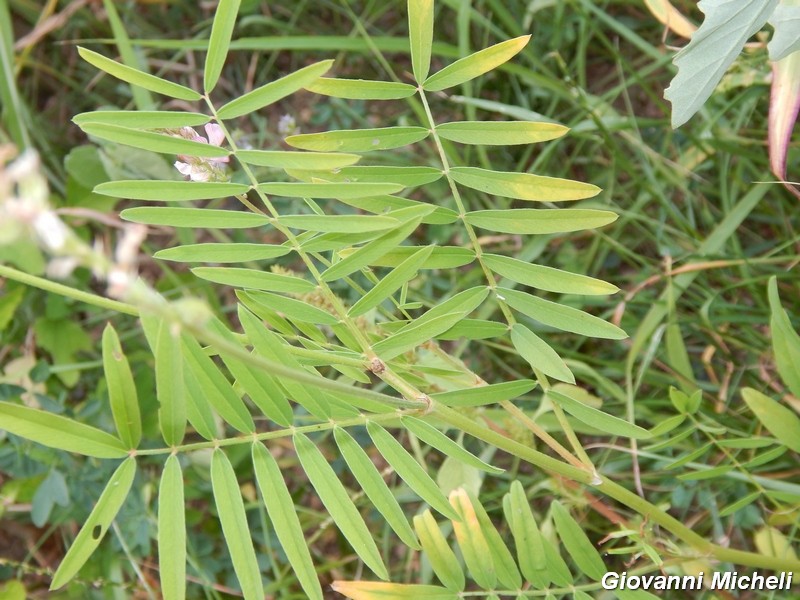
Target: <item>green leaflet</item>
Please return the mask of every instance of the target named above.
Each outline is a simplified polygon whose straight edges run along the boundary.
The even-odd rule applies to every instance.
[[[402,446],[393,436],[382,427],[374,422],[367,421],[367,429],[370,436],[378,450],[406,484],[422,499],[447,518],[458,520],[460,516],[453,509],[434,481],[422,467]]]
[[[466,82],[494,69],[509,60],[523,49],[530,39],[530,34],[499,43],[461,59],[451,64],[424,80],[423,87],[426,91],[440,91]]]
[[[430,67],[434,21],[434,0],[408,0],[407,6],[408,12],[410,50],[413,74],[416,81],[421,84],[427,79]]]
[[[231,196],[246,194],[251,187],[241,184],[211,182],[169,181],[129,180],[131,181],[117,181],[102,183],[94,188],[94,192],[102,195],[139,200],[174,202],[223,198]]]
[[[464,121],[460,122],[443,123],[436,126],[436,131],[441,138],[464,144],[481,145],[507,145],[537,143],[554,139],[563,136],[568,132],[569,128],[559,124],[544,122],[520,121]]]
[[[463,337],[470,340],[487,339],[502,336],[507,333],[509,329],[507,324],[499,322],[477,319],[464,319],[453,327],[438,336],[437,339],[442,340],[456,340]]]
[[[246,212],[199,208],[167,207],[138,207],[123,210],[119,216],[125,220],[150,225],[157,225],[192,228],[225,229],[234,229],[258,227],[269,224],[271,220],[265,216]]]
[[[467,187],[498,196],[523,200],[543,202],[572,201],[593,197],[601,191],[597,186],[567,179],[542,176],[525,173],[489,171],[484,169],[469,167],[454,167],[450,169],[450,176],[458,183]]]
[[[443,433],[428,423],[418,418],[403,416],[400,421],[409,431],[431,447],[435,448],[447,456],[451,457],[480,470],[496,474],[506,471],[486,463],[448,437]]]
[[[186,579],[186,541],[184,489],[181,467],[177,455],[170,455],[166,462],[159,487],[158,504],[158,548],[161,589],[164,600],[181,600],[185,599]]]
[[[217,83],[228,54],[229,46],[240,4],[240,0],[221,0],[217,6],[210,36],[204,70],[204,89],[206,93],[212,92]]]
[[[242,293],[253,302],[270,310],[278,312],[287,317],[293,320],[298,320],[309,323],[328,325],[335,325],[340,322],[336,317],[328,312],[299,300],[276,294],[260,291],[247,291]]]
[[[607,569],[597,550],[588,538],[581,527],[570,514],[566,508],[558,501],[552,501],[551,506],[551,511],[559,538],[579,569],[591,578],[597,581],[601,580]]]
[[[224,267],[196,267],[191,270],[199,278],[220,284],[249,289],[301,294],[314,291],[316,287],[313,283],[298,277],[244,268]]]
[[[295,434],[293,438],[298,457],[311,483],[334,522],[362,560],[380,579],[389,580],[389,575],[371,534],[337,475],[314,444],[305,435]]]
[[[524,234],[543,234],[566,233],[598,228],[610,224],[618,218],[616,214],[609,211],[590,209],[511,209],[507,210],[482,210],[469,212],[466,216],[466,221],[473,226],[501,233]]]
[[[762,495],[762,491],[756,491],[742,497],[721,509],[719,513],[720,517],[726,517],[733,514],[751,504],[755,501]]]
[[[536,387],[536,382],[532,380],[518,380],[474,387],[465,389],[432,394],[431,399],[451,407],[470,407],[498,403],[502,401],[514,399],[530,391]]]
[[[356,208],[369,212],[382,214],[388,211],[412,207],[423,208],[432,206],[425,203],[395,196],[387,196],[386,195],[366,198],[352,199],[338,199],[343,203]],[[458,220],[458,213],[448,207],[436,206],[422,217],[421,223],[428,224],[450,224]],[[466,251],[469,249],[461,248]]]
[[[484,589],[494,589],[498,580],[492,554],[487,541],[481,528],[473,506],[464,490],[460,488],[450,493],[450,503],[460,517],[459,521],[454,520],[452,524],[468,572],[478,585]]]
[[[377,306],[394,293],[414,277],[433,251],[433,246],[428,246],[419,249],[406,259],[391,272],[384,277],[370,290],[359,299],[348,311],[348,315],[352,317],[358,316]]]
[[[768,296],[771,313],[770,325],[772,336],[772,344],[776,367],[782,379],[794,396],[800,397],[800,352],[800,338],[793,328],[787,312],[782,308],[778,293],[777,280],[774,276],[769,279],[768,290]]]
[[[448,269],[455,268],[469,264],[475,260],[475,254],[471,249],[465,248],[444,246],[446,247],[433,247],[431,253],[420,268],[425,269]],[[385,254],[371,263],[372,266],[397,268],[405,261],[424,247],[417,246],[399,246]],[[353,252],[348,249],[340,252],[340,256],[346,257]]]
[[[309,599],[322,600],[323,596],[321,588],[295,507],[277,463],[270,453],[262,443],[253,443],[252,448],[252,457],[257,482],[272,525],[290,564]]]
[[[399,584],[383,582],[359,581],[334,581],[331,587],[335,591],[353,600],[417,600],[421,599],[430,600],[458,600],[459,596],[453,592],[437,586],[413,584]]]
[[[369,499],[402,541],[411,548],[419,550],[420,546],[397,500],[370,458],[352,436],[340,427],[334,427],[334,436],[338,447],[350,470]]]
[[[463,590],[465,586],[465,576],[453,551],[447,542],[429,509],[420,514],[413,518],[414,526],[421,543],[422,547],[430,562],[433,570],[439,580],[449,589],[457,592]]]
[[[264,592],[261,575],[248,524],[243,500],[232,465],[223,451],[218,448],[213,452],[211,459],[211,479],[214,498],[223,533],[236,574],[246,600],[263,600]]]
[[[68,418],[41,410],[5,402],[0,402],[0,429],[46,446],[87,456],[110,459],[126,457],[128,450],[127,445],[117,438],[103,431],[72,420]]]
[[[221,158],[226,157],[230,154],[228,150],[215,145],[195,141],[176,136],[104,123],[86,123],[79,126],[87,135],[133,147],[159,153],[176,154],[207,158]]]
[[[91,112],[81,113],[73,117],[71,121],[80,126],[89,123],[96,123],[116,125],[130,128],[143,129],[165,129],[200,126],[210,122],[211,117],[200,113],[173,111],[130,111],[100,110]]]
[[[305,86],[307,90],[318,94],[340,98],[350,99],[377,100],[401,99],[412,96],[416,93],[416,89],[413,85],[396,82],[377,81],[357,79],[320,78],[309,85]]]
[[[340,153],[278,151],[248,150],[237,150],[236,157],[243,162],[254,165],[268,167],[286,169],[310,169],[314,170],[335,169],[354,164],[360,159],[360,155]]]
[[[357,233],[373,231],[383,231],[394,228],[400,225],[399,221],[388,217],[365,215],[286,215],[280,217],[280,223],[287,227],[307,231],[341,233]]]
[[[225,120],[242,116],[258,110],[301,89],[317,79],[332,66],[334,60],[324,60],[300,69],[275,81],[268,83],[229,102],[217,111],[218,118]]]
[[[87,561],[100,543],[125,500],[128,494],[136,472],[136,463],[134,457],[129,457],[115,470],[92,511],[64,557],[54,575],[49,590],[56,590],[68,583]]]
[[[134,51],[131,41],[126,31],[123,23],[114,4],[113,0],[103,0],[103,3],[115,42],[121,56],[123,63],[131,67],[146,71],[147,64],[143,58]],[[131,90],[135,105],[140,109],[151,109],[154,105],[154,101],[151,95],[147,90],[134,86]]]
[[[287,169],[287,173],[291,176],[302,181],[311,181],[318,179],[333,182],[371,183],[395,184],[405,187],[415,187],[428,184],[438,180],[443,176],[442,170],[430,167],[406,166],[348,166],[348,167],[320,170]],[[387,195],[395,192],[376,192],[370,196]]]
[[[494,254],[483,254],[483,261],[490,269],[499,275],[521,284],[550,292],[589,295],[605,295],[617,293],[619,288],[607,282],[590,277],[540,265],[533,264],[513,258]]]
[[[109,322],[103,332],[102,343],[103,365],[108,390],[111,408],[116,428],[122,442],[129,448],[137,448],[141,439],[141,421],[137,393],[133,377],[127,359],[124,354],[117,333]]]
[[[286,255],[292,250],[288,247],[265,244],[247,243],[202,243],[198,244],[188,244],[157,251],[153,256],[158,259],[180,262],[228,263],[237,263],[270,259]]]
[[[175,98],[190,101],[200,100],[202,96],[197,92],[189,88],[143,72],[137,69],[116,62],[86,48],[78,47],[78,52],[83,59],[97,68],[121,80],[151,91]]]
[[[373,345],[374,352],[385,361],[390,360],[403,353],[414,349],[452,327],[464,317],[461,313],[454,312],[426,319],[424,323],[413,321],[399,331]]]
[[[574,384],[575,380],[573,374],[556,352],[542,339],[522,324],[517,323],[512,326],[511,333],[511,340],[514,347],[522,358],[528,362],[533,368],[541,371],[545,374],[561,381]]]
[[[469,500],[473,508],[483,534],[487,542],[498,579],[501,584],[508,589],[520,589],[523,583],[519,571],[511,553],[493,524],[480,501],[470,496]]]
[[[780,442],[795,452],[800,452],[800,418],[788,408],[780,404],[774,400],[752,388],[743,388],[741,394],[746,403],[766,429]]]
[[[181,337],[179,331],[173,331],[173,325],[166,320],[147,317],[153,320],[152,333],[147,336],[155,357],[156,390],[159,403],[159,423],[163,438],[170,447],[180,445],[184,437],[186,425],[186,392],[184,384]],[[145,327],[147,318],[143,317],[142,322]],[[155,332],[155,339],[151,336]]]
[[[214,440],[220,436],[217,426],[217,420],[205,391],[195,376],[186,366],[186,362],[184,360],[183,375],[184,388],[186,403],[186,417],[191,427],[201,436],[207,440]],[[183,337],[187,337],[185,333]]]
[[[634,424],[603,412],[569,396],[551,389],[547,392],[547,396],[567,412],[582,422],[606,433],[636,439],[646,439],[652,437],[649,431]]]
[[[503,504],[504,514],[514,539],[516,551],[520,569],[526,580],[531,582],[536,588],[540,589],[546,586],[550,580],[547,573],[547,563],[542,536],[539,531],[523,488],[520,481],[516,480],[511,483],[510,491],[503,497]]]
[[[514,309],[544,324],[561,330],[591,337],[610,339],[623,339],[627,337],[626,333],[618,327],[599,318],[574,308],[539,298],[521,291],[498,287],[497,292],[498,296]]]
[[[364,152],[378,150],[394,149],[421,141],[429,135],[430,131],[422,127],[388,127],[384,128],[349,130],[341,130],[310,134],[302,134],[289,136],[285,140],[288,145],[305,150],[325,152],[337,151],[344,152]]]

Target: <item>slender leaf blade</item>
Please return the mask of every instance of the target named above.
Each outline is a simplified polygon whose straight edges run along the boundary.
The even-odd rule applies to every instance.
[[[427,79],[430,67],[433,34],[434,12],[434,0],[408,0],[408,15],[410,48],[413,76],[420,85]]]
[[[546,234],[565,233],[600,228],[613,222],[619,217],[614,213],[609,211],[593,209],[511,209],[507,210],[481,210],[468,212],[464,220],[476,227],[500,233],[523,234]]]
[[[321,77],[309,85],[305,86],[307,90],[319,94],[339,98],[365,100],[380,100],[401,99],[413,96],[416,92],[416,87],[412,85],[398,82],[377,81],[358,79],[349,79],[327,78]]]
[[[436,126],[436,131],[441,138],[459,143],[473,145],[498,145],[502,146],[543,142],[558,138],[566,134],[570,128],[555,123],[528,121],[462,121],[456,122],[443,123]]]
[[[458,600],[458,595],[451,591],[437,586],[414,584],[402,584],[382,582],[360,581],[334,581],[331,587],[336,592],[354,600],[417,600],[421,599],[430,600]]]
[[[275,311],[292,320],[299,320],[305,322],[333,326],[340,322],[335,316],[328,312],[317,307],[296,299],[272,293],[259,291],[242,292],[253,302],[270,310]]]
[[[590,277],[573,273],[550,267],[529,263],[515,258],[492,254],[483,254],[483,261],[494,272],[515,282],[542,290],[558,293],[588,295],[606,295],[613,294],[619,291],[618,287],[604,281]]]
[[[512,326],[511,333],[511,340],[514,347],[520,355],[524,359],[535,369],[542,371],[543,373],[560,381],[575,384],[574,376],[561,357],[542,339],[522,324],[517,323]]]
[[[396,127],[332,131],[320,133],[291,135],[284,140],[288,145],[304,150],[323,152],[363,152],[392,149],[401,147],[421,141],[429,135],[430,131],[422,127]]]
[[[166,462],[159,487],[158,506],[158,546],[161,589],[164,600],[181,600],[185,599],[186,583],[186,539],[184,489],[181,467],[176,455],[170,455]]]
[[[101,195],[138,200],[173,202],[180,202],[221,198],[246,194],[251,187],[243,184],[212,182],[136,180],[102,182],[93,191]]]
[[[780,442],[795,452],[800,452],[800,418],[790,409],[752,388],[742,388],[742,396],[748,406],[768,431]]]
[[[217,6],[210,36],[206,60],[204,68],[204,89],[207,94],[215,88],[227,57],[231,39],[240,5],[240,0],[221,0]]]
[[[141,440],[142,427],[137,393],[130,367],[121,346],[118,336],[110,322],[104,330],[102,340],[103,367],[114,421],[121,440],[128,448],[136,448]]]
[[[224,229],[237,229],[258,227],[270,224],[270,219],[262,215],[239,211],[176,207],[136,207],[123,210],[120,214],[121,218],[128,221],[150,225],[156,225],[191,228]]]
[[[430,510],[425,510],[422,514],[413,517],[414,528],[420,540],[423,549],[431,564],[433,570],[439,580],[450,590],[457,592],[465,589],[465,577],[457,558],[447,542]]]
[[[426,91],[440,91],[469,81],[492,70],[511,59],[523,49],[530,39],[530,35],[526,35],[504,41],[474,53],[451,64],[424,80],[423,87]]]
[[[191,270],[199,278],[219,284],[248,289],[302,294],[314,291],[315,287],[313,283],[298,277],[244,268],[228,267],[196,267]]]
[[[165,134],[104,123],[85,123],[79,127],[88,135],[129,146],[159,153],[172,154],[178,154],[206,158],[225,158],[231,153],[222,147],[211,144],[199,142],[174,135]]]
[[[589,198],[597,195],[602,190],[594,185],[566,179],[542,176],[526,173],[492,171],[473,167],[452,167],[449,174],[457,183],[492,195],[530,201],[545,202],[572,201]]]
[[[358,233],[374,231],[383,231],[395,228],[401,224],[394,218],[369,215],[286,215],[280,217],[280,223],[287,227],[307,231],[337,233]]]

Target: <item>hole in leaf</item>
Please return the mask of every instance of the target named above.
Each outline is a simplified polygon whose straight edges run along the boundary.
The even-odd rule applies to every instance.
[[[101,538],[102,534],[102,526],[98,524],[94,527],[92,531],[92,535],[93,539],[97,540]]]

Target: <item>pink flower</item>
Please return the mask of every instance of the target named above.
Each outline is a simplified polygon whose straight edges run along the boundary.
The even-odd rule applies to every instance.
[[[224,165],[229,162],[229,157],[215,158],[206,158],[182,155],[178,155],[179,160],[174,163],[175,168],[183,175],[188,177],[192,181],[204,182],[211,181],[222,181],[227,179]],[[185,127],[180,130],[177,135],[184,138],[197,142],[221,146],[225,139],[225,134],[218,124],[210,123],[203,126],[208,138],[201,136],[192,127]]]

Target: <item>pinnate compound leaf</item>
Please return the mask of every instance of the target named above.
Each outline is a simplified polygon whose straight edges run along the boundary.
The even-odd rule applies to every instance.
[[[136,471],[136,463],[134,457],[129,457],[115,470],[92,511],[61,562],[51,582],[50,589],[55,590],[60,588],[72,579],[91,556],[102,540],[125,500],[131,487]]]
[[[191,270],[199,278],[220,284],[249,289],[303,294],[313,291],[315,287],[313,283],[298,277],[244,268],[224,267],[197,267]]]
[[[403,99],[412,96],[416,93],[416,87],[406,83],[354,79],[320,78],[309,85],[305,86],[307,90],[319,94],[333,97],[349,99],[376,100]]]
[[[702,106],[710,96],[725,72],[739,54],[745,43],[751,36],[762,28],[778,4],[778,0],[762,0],[755,2],[742,2],[738,0],[702,0],[697,7],[706,15],[703,23],[693,35],[689,44],[676,55],[673,61],[679,72],[665,92],[665,98],[672,103],[672,125],[675,129],[688,121]]]
[[[434,0],[408,0],[409,36],[413,75],[416,81],[421,84],[427,79],[430,68],[434,23]]]
[[[293,438],[298,457],[311,483],[334,522],[362,560],[381,579],[388,580],[389,576],[371,533],[364,522],[337,475],[314,444],[303,434],[295,434]]]
[[[211,458],[211,479],[214,498],[224,537],[236,575],[246,600],[263,600],[264,592],[261,575],[248,524],[243,500],[234,470],[229,460],[222,450],[215,449]]]
[[[284,246],[250,243],[201,243],[199,244],[188,244],[171,248],[159,250],[152,256],[159,259],[180,262],[227,263],[237,263],[264,260],[280,257],[289,253],[291,248]]]
[[[292,135],[284,139],[288,145],[304,150],[324,152],[364,152],[397,148],[418,142],[426,138],[430,132],[427,128],[419,127],[398,127],[350,130],[339,130],[320,133]]]
[[[103,431],[68,418],[41,410],[6,402],[0,402],[0,429],[46,446],[87,456],[109,459],[126,457],[128,451],[127,445],[117,438]]]
[[[413,518],[414,527],[420,540],[423,549],[437,578],[450,590],[457,592],[465,589],[465,577],[457,558],[447,542],[430,510],[426,510]]]
[[[243,162],[254,165],[268,167],[286,169],[335,169],[355,164],[360,159],[360,155],[341,153],[309,152],[281,151],[249,150],[237,150],[236,157]]]
[[[451,506],[437,485],[423,468],[402,446],[389,432],[376,423],[369,421],[367,425],[367,430],[377,449],[394,469],[402,480],[419,496],[432,507],[446,517],[455,520],[459,520],[459,515]]]
[[[216,85],[227,57],[231,39],[241,0],[221,0],[217,6],[210,36],[204,71],[204,89],[207,93],[212,91]]]
[[[449,170],[452,178],[458,183],[467,187],[498,196],[524,200],[544,202],[573,201],[593,197],[602,190],[594,185],[566,179],[535,175],[527,173],[505,172],[492,171],[473,167],[454,167]]]
[[[113,418],[119,435],[124,444],[130,448],[136,448],[141,440],[141,420],[137,393],[130,367],[122,349],[117,333],[109,322],[103,332],[102,343],[103,367],[108,389]]]
[[[772,343],[776,366],[779,374],[793,395],[800,398],[800,337],[793,328],[788,315],[781,305],[778,293],[777,280],[774,276],[769,280],[768,295],[771,313],[770,325],[772,336]]]
[[[510,209],[508,210],[482,210],[469,212],[466,216],[466,221],[473,226],[500,233],[523,234],[545,234],[566,233],[598,228],[609,224],[617,220],[618,216],[614,213],[609,211],[593,209]]]
[[[551,389],[547,392],[547,396],[567,412],[580,421],[608,434],[636,439],[646,439],[652,437],[651,433],[645,429],[592,407],[566,394]]]
[[[779,61],[794,52],[800,50],[800,4],[787,2],[778,4],[769,20],[776,31],[768,45],[770,61]]]
[[[752,388],[743,388],[742,396],[748,406],[768,431],[780,442],[795,452],[800,452],[800,418],[790,409]]]
[[[550,267],[530,263],[514,258],[492,254],[483,254],[483,260],[490,269],[499,275],[521,284],[539,289],[558,293],[588,295],[604,295],[613,294],[619,291],[618,287],[604,281],[583,275],[576,274]]]
[[[225,120],[242,116],[258,110],[283,98],[295,92],[313,82],[330,69],[334,60],[324,60],[300,69],[275,81],[268,83],[231,101],[218,110],[218,117]]]
[[[241,184],[214,182],[168,181],[138,180],[131,180],[127,181],[117,181],[102,183],[94,188],[94,192],[101,195],[138,200],[173,202],[213,199],[246,194],[250,188],[246,185]]]
[[[536,381],[525,379],[494,384],[432,394],[431,399],[451,407],[471,407],[492,404],[514,399],[530,391],[536,387]]]
[[[474,508],[465,491],[460,488],[450,493],[450,503],[461,518],[457,521],[453,520],[453,529],[461,551],[468,572],[478,585],[484,589],[493,589],[498,580],[493,559],[488,543],[481,528]]]
[[[95,123],[86,123],[80,126],[87,135],[133,147],[159,153],[184,155],[207,158],[221,158],[226,157],[230,154],[228,150],[213,144],[199,142],[176,136],[120,126],[115,124]]]
[[[408,416],[403,416],[400,421],[408,430],[428,445],[438,450],[447,456],[458,460],[477,469],[496,474],[504,472],[504,469],[495,467],[486,463],[451,439],[430,424],[420,419]]]
[[[334,581],[331,588],[336,592],[343,595],[352,600],[440,600],[458,600],[458,594],[449,590],[437,586],[413,584],[401,584],[382,582],[356,581]]]
[[[185,599],[186,579],[186,538],[184,492],[184,485],[180,464],[176,455],[171,455],[166,461],[159,488],[158,505],[158,547],[161,590],[164,600],[181,600]]]
[[[558,535],[567,551],[581,571],[591,578],[597,581],[601,580],[607,569],[600,555],[581,527],[570,514],[568,510],[558,501],[552,501],[551,510]]]
[[[210,122],[211,117],[200,113],[173,111],[130,111],[100,110],[91,112],[81,113],[73,117],[72,121],[80,126],[87,123],[97,123],[117,125],[125,127],[141,129],[163,129],[200,126]]]
[[[138,207],[123,210],[120,214],[121,218],[128,221],[150,225],[156,225],[191,228],[224,229],[232,229],[251,228],[267,225],[271,222],[268,217],[257,214],[239,211],[232,211],[215,209],[172,207]]]
[[[81,57],[92,65],[116,78],[139,87],[177,99],[192,101],[200,100],[202,96],[197,92],[185,86],[171,82],[117,62],[85,48],[78,47],[78,51]]]
[[[556,352],[542,339],[522,324],[517,323],[512,326],[511,335],[512,344],[522,358],[526,360],[533,368],[541,371],[545,374],[561,381],[574,384],[575,380],[573,374]]]
[[[313,600],[322,600],[323,594],[294,504],[278,465],[274,458],[262,443],[254,443],[252,447],[252,457],[257,482],[271,522],[282,547],[293,570],[306,594]]]
[[[346,463],[369,499],[402,541],[411,548],[419,550],[420,546],[397,500],[385,482],[370,458],[353,437],[342,428],[336,426],[334,433],[336,443]]]
[[[436,131],[441,138],[463,144],[478,145],[510,145],[535,143],[547,141],[563,136],[569,131],[568,127],[556,123],[528,121],[462,121],[456,122],[443,123],[436,126]]]
[[[470,55],[451,64],[426,79],[423,84],[423,88],[427,91],[440,91],[469,81],[492,70],[511,59],[523,49],[530,39],[531,35],[526,35],[504,41]]]

